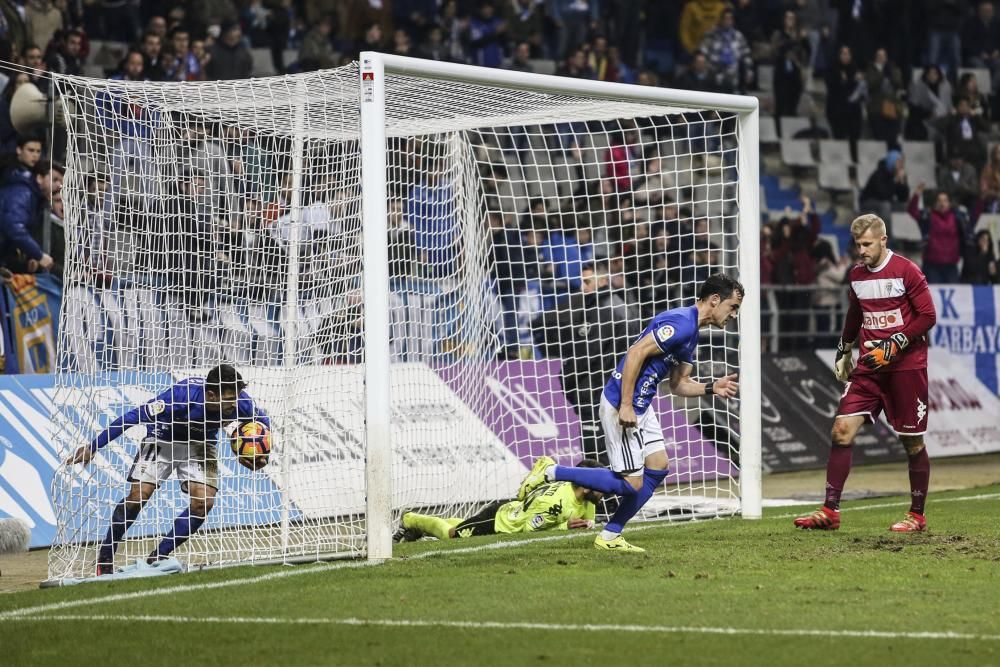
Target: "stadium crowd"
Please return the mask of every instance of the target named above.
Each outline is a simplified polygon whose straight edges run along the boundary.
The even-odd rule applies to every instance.
[[[0,141],[6,162],[0,193],[0,233],[7,266],[21,270],[58,269],[62,259],[60,178],[67,145],[57,126],[30,136],[18,135],[10,118],[11,99],[20,85],[33,82],[43,95],[54,95],[44,73],[97,74],[125,80],[178,81],[241,79],[256,75],[265,52],[271,72],[292,73],[348,64],[363,50],[608,81],[758,95],[765,117],[812,116],[800,137],[845,139],[856,157],[860,139],[884,141],[884,156],[872,173],[852,188],[850,206],[835,209],[836,193],[826,192],[807,174],[779,165],[777,175],[798,181],[800,204],[763,214],[761,241],[762,284],[839,287],[851,263],[850,248],[837,248],[822,231],[817,201],[830,202],[835,225],[846,226],[856,211],[907,212],[920,224],[924,270],[931,282],[997,283],[996,246],[989,228],[976,228],[982,214],[1000,213],[1000,146],[987,147],[998,135],[1000,72],[1000,22],[993,3],[956,0],[695,0],[668,2],[633,0],[113,0],[0,0],[0,60],[24,67],[0,71]],[[720,261],[707,216],[671,196],[657,151],[649,148],[650,127],[626,128],[602,151],[600,181],[586,196],[603,200],[597,209],[621,211],[616,239],[596,239],[588,225],[567,224],[546,199],[532,198],[518,216],[490,215],[495,254],[494,279],[510,355],[523,344],[549,345],[532,330],[571,295],[586,289],[607,290],[606,308],[631,308],[627,291],[701,282]],[[442,194],[432,186],[414,181],[404,203],[389,208],[396,248],[415,242],[418,252],[395,250],[394,278],[415,270],[439,247],[422,247],[421,217]],[[197,141],[204,160],[240,185],[204,183],[222,208],[253,190],[247,153],[229,149],[251,139],[225,136],[224,128],[205,128]],[[288,174],[270,164],[274,201],[248,198],[235,204],[241,223],[231,222],[232,232],[275,223],[290,204]],[[908,176],[906,141],[933,141],[937,187],[932,189]],[[783,295],[791,303],[837,311],[841,298],[834,289]],[[520,302],[531,279],[550,278],[556,286],[525,318]],[[95,177],[88,182],[88,198],[98,201],[108,184]],[[981,77],[959,71],[966,67],[984,70],[992,92],[980,90]],[[654,216],[627,215],[641,206],[658,210]],[[649,316],[645,312],[628,315],[632,322]]]

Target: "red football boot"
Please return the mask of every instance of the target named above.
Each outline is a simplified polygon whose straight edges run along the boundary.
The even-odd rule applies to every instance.
[[[906,516],[901,520],[891,525],[889,530],[893,532],[924,532],[927,526],[925,516],[914,512],[907,512]]]
[[[815,511],[807,515],[799,517],[794,520],[794,526],[807,530],[837,530],[840,526],[840,517],[839,512],[823,506]]]

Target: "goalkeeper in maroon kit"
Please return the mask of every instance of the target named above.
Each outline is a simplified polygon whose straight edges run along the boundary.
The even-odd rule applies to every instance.
[[[890,527],[893,532],[920,532],[926,529],[924,509],[929,482],[929,462],[923,439],[928,420],[927,333],[936,322],[936,314],[925,276],[914,263],[888,250],[885,222],[874,214],[857,217],[850,227],[861,260],[848,273],[849,306],[836,356],[835,375],[846,384],[832,428],[832,445],[827,468],[826,499],[822,508],[794,520],[795,526],[805,529],[837,530],[840,525],[839,502],[851,466],[853,439],[864,422],[874,422],[882,411],[907,451],[911,492],[911,506],[905,517]],[[851,352],[856,343],[861,355],[854,369]]]

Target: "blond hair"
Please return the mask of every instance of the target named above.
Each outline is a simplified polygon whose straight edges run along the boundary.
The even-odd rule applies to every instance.
[[[885,222],[878,216],[874,214],[864,214],[854,219],[849,230],[855,239],[870,230],[874,235],[881,237],[886,235],[886,229]]]

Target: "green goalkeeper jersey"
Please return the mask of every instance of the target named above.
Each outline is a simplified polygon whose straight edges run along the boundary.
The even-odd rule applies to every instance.
[[[502,505],[496,512],[494,526],[496,533],[511,533],[530,532],[554,529],[567,530],[569,519],[578,518],[594,521],[596,509],[594,504],[577,499],[572,483],[568,482],[554,482],[541,485],[532,491],[523,502],[515,500]]]

